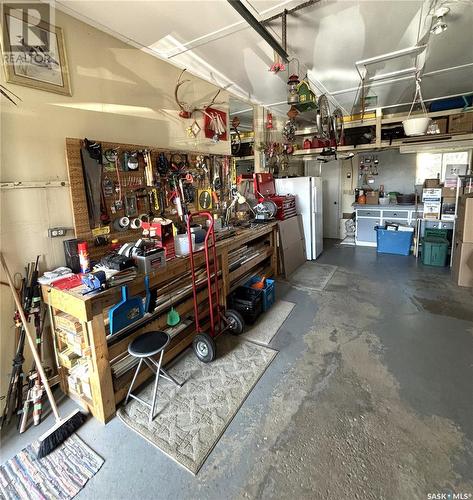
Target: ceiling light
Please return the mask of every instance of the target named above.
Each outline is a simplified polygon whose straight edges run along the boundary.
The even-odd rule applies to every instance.
[[[450,9],[447,7],[441,7],[435,12],[434,16],[436,17],[436,21],[435,22],[432,26],[429,33],[437,35],[445,31],[448,27],[447,23],[443,20],[444,16],[448,13]]]

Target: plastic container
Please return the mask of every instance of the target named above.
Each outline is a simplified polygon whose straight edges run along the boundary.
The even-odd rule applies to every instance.
[[[448,251],[449,244],[448,239],[429,236],[422,239],[422,263],[425,265],[440,267],[445,267],[447,263]]]
[[[377,235],[377,253],[384,253],[409,256],[414,233],[413,231],[399,231],[387,230],[378,226],[376,229]]]
[[[179,234],[174,237],[175,251],[176,256],[184,256],[189,255],[189,243],[187,234]],[[195,234],[192,233],[192,247],[195,251]]]
[[[228,297],[228,307],[241,313],[244,318],[246,323],[253,324],[261,314],[263,309],[263,290],[258,290],[244,286],[240,286]]]
[[[265,278],[264,288],[262,289],[263,295],[263,300],[262,309],[264,313],[271,308],[275,301],[275,282],[273,279]],[[253,284],[263,279],[259,276],[254,276],[246,282],[244,286],[251,288]]]

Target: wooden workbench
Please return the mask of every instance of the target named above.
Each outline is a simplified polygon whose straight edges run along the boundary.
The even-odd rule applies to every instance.
[[[51,320],[58,351],[65,347],[57,334],[58,330],[55,319],[58,314],[66,313],[76,318],[81,325],[84,341],[82,356],[87,358],[89,369],[89,381],[92,398],[76,393],[69,388],[67,379],[69,372],[65,366],[58,366],[62,390],[88,410],[100,421],[105,423],[114,416],[117,406],[125,397],[132,377],[133,369],[118,377],[113,377],[110,362],[124,353],[132,339],[145,331],[167,328],[166,315],[167,311],[151,315],[145,323],[140,323],[139,327],[112,336],[108,336],[107,312],[110,307],[121,300],[121,287],[115,287],[95,294],[83,295],[81,288],[67,291],[57,289],[52,286],[42,285],[44,302],[48,304],[51,315]],[[227,295],[251,274],[263,272],[267,277],[277,273],[277,223],[269,223],[256,228],[239,230],[236,235],[217,243],[217,251],[220,272],[221,304],[225,307]],[[149,275],[150,289],[157,288],[159,297],[159,287],[189,271],[190,267],[189,258],[177,258],[167,262],[163,269]],[[164,357],[164,363],[168,362],[191,344],[195,335],[194,323],[173,337]],[[254,248],[258,254],[249,261],[230,271],[229,254],[245,245]],[[192,293],[179,303],[173,304],[182,318],[193,315],[193,301]],[[138,275],[128,286],[130,296],[140,295],[145,296],[144,275]],[[198,292],[199,314],[205,324],[208,313],[207,288]],[[137,383],[142,383],[153,374],[147,367],[140,372]],[[196,267],[204,263],[203,251],[195,256]],[[183,285],[191,283],[189,276]]]

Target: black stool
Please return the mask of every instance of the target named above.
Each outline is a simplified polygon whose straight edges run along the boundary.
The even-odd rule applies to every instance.
[[[178,382],[161,367],[163,357],[165,349],[170,341],[170,337],[166,332],[160,331],[151,331],[142,334],[131,342],[128,347],[128,351],[130,355],[139,358],[139,362],[125,400],[125,406],[131,396],[135,399],[150,408],[149,420],[150,424],[156,415],[155,410],[158,386],[160,376],[174,383],[181,388],[183,384]],[[152,403],[147,402],[135,395],[131,393],[138,374],[141,368],[143,361],[155,374],[155,379]],[[152,357],[157,354],[160,354],[158,362]]]

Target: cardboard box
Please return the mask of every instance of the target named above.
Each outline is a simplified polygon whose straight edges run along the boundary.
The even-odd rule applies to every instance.
[[[366,197],[366,204],[369,205],[378,205],[379,203],[379,192],[377,191],[368,191],[365,193]]]
[[[455,188],[447,187],[443,187],[442,190],[442,197],[445,198],[456,198],[456,186]]]
[[[427,219],[440,219],[441,209],[441,202],[439,201],[425,201],[424,203],[423,210],[424,218]]]
[[[458,286],[473,287],[473,243],[463,243],[460,241],[456,241],[454,248],[452,272],[453,279]]]
[[[469,112],[465,113],[461,113],[449,116],[449,122],[448,133],[468,133],[473,131],[473,112]]]
[[[424,182],[424,188],[434,188],[439,187],[440,183],[439,179],[437,178],[433,179],[425,179]]]
[[[442,196],[442,188],[424,188],[422,194],[422,200],[423,202],[428,201],[440,201]]]
[[[457,219],[455,227],[455,239],[464,243],[473,243],[473,193],[460,197],[458,202]]]

